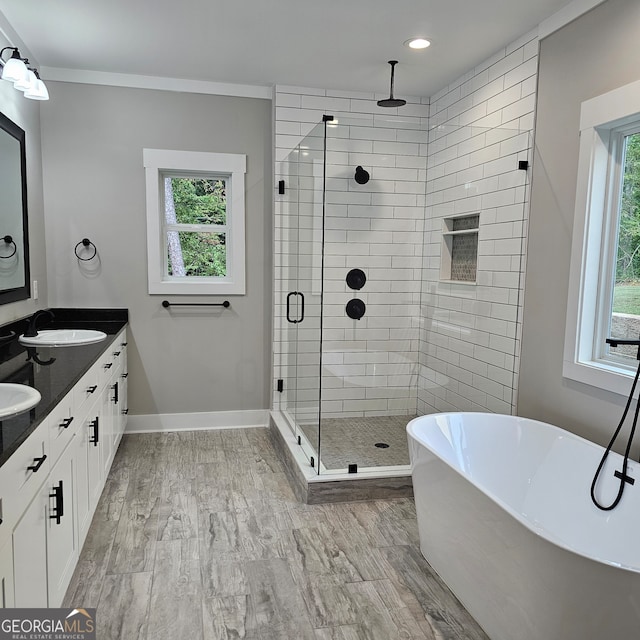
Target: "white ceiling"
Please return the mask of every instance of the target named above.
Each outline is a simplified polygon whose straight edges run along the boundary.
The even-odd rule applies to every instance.
[[[258,85],[282,84],[381,93],[389,93],[389,59],[398,59],[395,95],[430,96],[568,4],[568,0],[323,0],[80,0],[0,0],[0,9],[41,66]],[[426,36],[434,42],[428,50],[414,52],[402,45],[405,40],[416,35]]]

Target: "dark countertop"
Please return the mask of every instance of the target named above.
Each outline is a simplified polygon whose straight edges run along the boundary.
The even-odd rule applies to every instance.
[[[59,328],[89,328],[107,332],[107,338],[100,343],[63,347],[28,347],[19,343],[17,338],[25,331],[29,318],[22,319],[0,327],[0,382],[26,384],[37,389],[42,397],[40,403],[28,412],[0,421],[0,467],[9,458],[98,359],[113,343],[116,336],[128,323],[128,311],[124,309],[53,309],[55,316],[53,322],[46,317],[39,318],[38,329]],[[3,344],[2,337],[12,331],[16,334],[15,338]]]

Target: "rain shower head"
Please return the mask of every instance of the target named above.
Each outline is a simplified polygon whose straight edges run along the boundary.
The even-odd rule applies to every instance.
[[[394,68],[398,61],[394,60],[388,62],[391,66],[390,94],[389,98],[377,101],[377,105],[381,107],[398,107],[406,105],[406,100],[402,99],[394,98],[393,92],[394,88]]]

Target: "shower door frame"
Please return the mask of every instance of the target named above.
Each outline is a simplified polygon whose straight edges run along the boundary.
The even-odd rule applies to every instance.
[[[286,345],[282,356],[287,358],[285,386],[288,390],[286,399],[281,405],[281,410],[308,462],[316,474],[324,472],[320,460],[320,439],[322,312],[324,257],[324,189],[326,158],[326,120],[314,127],[287,157],[289,164],[289,183],[286,188],[289,193],[289,211],[287,228],[283,232],[295,250],[286,252],[289,288],[282,291],[284,312],[282,322],[282,334],[290,338],[283,341]],[[323,195],[319,202],[317,194]],[[317,188],[319,179],[322,184]]]

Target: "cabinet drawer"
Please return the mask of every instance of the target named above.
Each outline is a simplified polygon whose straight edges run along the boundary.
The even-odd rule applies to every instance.
[[[100,392],[101,377],[100,372],[99,362],[91,367],[74,387],[73,391],[74,395],[74,411],[79,414],[86,412],[93,401],[99,396]]]
[[[126,359],[126,342],[117,338],[114,342],[110,350],[112,360],[113,364],[112,370],[120,370],[124,367],[124,363]]]
[[[112,354],[113,350],[111,347],[101,358],[98,363],[99,389],[101,390],[111,378],[116,366],[116,357]]]
[[[98,385],[100,390],[112,379],[117,371],[122,368],[126,358],[126,332],[124,331],[117,336],[107,350],[101,357],[95,366],[98,374]]]
[[[0,525],[0,545],[4,540],[6,535],[10,535],[12,529],[46,479],[50,470],[50,455],[48,425],[48,419],[41,423],[38,427],[0,469],[0,508],[2,515],[2,521]]]
[[[49,423],[49,442],[51,459],[49,463],[53,466],[71,440],[77,429],[77,416],[74,416],[74,394],[72,389],[65,397],[52,411],[47,418]]]

